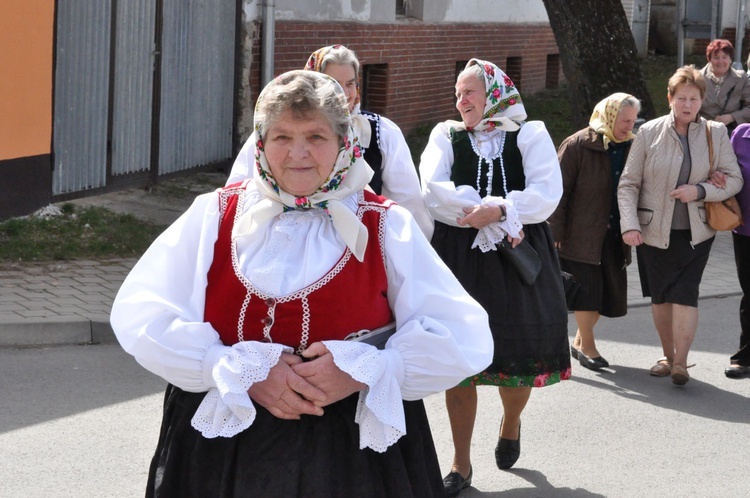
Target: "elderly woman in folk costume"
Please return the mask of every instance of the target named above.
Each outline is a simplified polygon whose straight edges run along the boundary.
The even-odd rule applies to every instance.
[[[149,475],[147,496],[435,496],[444,494],[433,442],[421,398],[444,389],[488,365],[492,341],[485,312],[464,290],[427,243],[408,211],[364,189],[373,173],[362,158],[341,87],[329,76],[309,71],[291,71],[270,82],[259,98],[255,113],[256,137],[254,178],[197,198],[189,210],[157,239],[127,277],[114,302],[111,321],[120,344],[146,368],[168,381],[162,430]],[[382,349],[352,338],[395,321],[395,331]]]
[[[353,127],[360,141],[365,160],[374,171],[373,176],[369,183],[370,188],[376,193],[392,200],[408,210],[414,217],[425,236],[430,239],[433,229],[433,221],[426,209],[421,193],[419,179],[406,141],[399,127],[391,120],[383,116],[361,109],[359,88],[360,64],[354,52],[345,46],[338,44],[321,48],[310,55],[304,69],[324,73],[334,78],[342,87],[346,94]],[[235,161],[227,182],[227,186],[253,175],[254,139],[250,137],[246,142]]]
[[[610,365],[598,352],[594,338],[594,328],[600,316],[619,317],[627,314],[627,267],[631,259],[630,247],[622,241],[617,195],[617,186],[634,136],[632,132],[641,104],[634,96],[624,93],[614,93],[596,104],[588,126],[565,139],[557,151],[563,178],[563,194],[559,205],[548,221],[556,242],[563,271],[570,273],[582,287],[571,307],[574,311],[578,328],[570,354],[585,367],[596,371]]]
[[[501,469],[512,468],[520,454],[521,415],[533,388],[553,384],[570,377],[570,360],[567,333],[567,313],[558,260],[546,220],[558,204],[562,191],[562,183],[554,145],[542,121],[525,122],[526,113],[519,94],[511,79],[494,64],[473,58],[458,77],[456,85],[457,108],[463,121],[445,121],[434,128],[421,159],[420,172],[427,205],[436,222],[432,245],[464,287],[488,312],[494,343],[493,362],[483,373],[469,377],[446,393],[446,402],[451,425],[455,451],[451,472],[443,479],[447,493],[453,497],[472,482],[470,447],[477,405],[477,385],[498,386],[504,411],[495,452],[496,464]],[[513,252],[523,250],[541,267],[535,278],[524,280],[514,263]]]

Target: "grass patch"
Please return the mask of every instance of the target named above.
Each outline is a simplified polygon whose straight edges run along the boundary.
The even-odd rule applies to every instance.
[[[669,113],[669,108],[667,98],[667,87],[668,81],[677,68],[677,60],[676,56],[660,56],[649,56],[641,61],[642,70],[643,70],[647,88],[650,94],[655,107],[657,117],[665,115]],[[706,63],[705,55],[695,54],[685,54],[684,64],[693,64],[697,69],[701,69]]]
[[[571,109],[567,91],[567,85],[562,85],[558,88],[554,89],[546,89],[527,97],[522,96],[529,120],[536,120],[543,121],[556,147],[566,138],[576,131],[573,127],[571,120]]]
[[[33,216],[13,219],[0,223],[0,262],[42,262],[58,260],[85,259],[104,259],[112,257],[139,257],[164,228],[141,220],[129,214],[118,214],[104,208],[96,207],[78,207],[70,203],[62,205],[58,214],[42,217]]]

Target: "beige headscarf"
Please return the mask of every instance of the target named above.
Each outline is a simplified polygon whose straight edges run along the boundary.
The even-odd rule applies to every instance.
[[[269,88],[289,81],[300,73],[318,78],[331,86],[331,91],[336,93],[342,100],[342,106],[345,99],[343,89],[334,79],[322,73],[299,70],[284,73],[268,84],[259,97],[256,106],[255,136],[257,140],[256,144],[254,181],[263,198],[242,215],[235,227],[233,237],[239,237],[251,234],[277,216],[286,211],[301,209],[322,209],[329,215],[335,229],[344,242],[358,260],[363,260],[368,238],[368,231],[355,214],[340,201],[363,189],[369,182],[373,174],[372,170],[363,159],[358,138],[350,126],[329,176],[316,192],[309,196],[295,196],[282,190],[274,178],[266,158],[262,137],[266,131],[258,120],[258,107]]]
[[[616,140],[613,131],[617,117],[623,101],[628,98],[635,98],[631,95],[626,93],[619,92],[611,95],[600,101],[595,107],[589,122],[589,126],[599,133],[603,135],[604,148],[607,150],[610,142],[619,143],[633,140],[635,136],[631,131],[625,139],[621,140]]]

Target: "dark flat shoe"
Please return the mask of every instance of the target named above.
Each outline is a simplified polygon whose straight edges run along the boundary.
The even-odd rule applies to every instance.
[[[470,486],[473,474],[473,468],[470,467],[470,471],[467,477],[463,478],[459,472],[450,472],[443,480],[444,489],[448,497],[455,497],[464,489]]]
[[[499,469],[506,470],[511,468],[517,461],[520,456],[520,426],[519,424],[518,440],[512,440],[503,438],[499,438],[498,443],[495,449],[495,453],[496,463]]]
[[[724,372],[726,377],[736,379],[742,378],[746,375],[750,374],[750,367],[734,364],[733,364],[726,368]]]
[[[601,356],[594,358],[589,357],[582,352],[582,350],[578,350],[578,355],[579,363],[583,366],[589,369],[594,370],[600,370],[598,369],[609,367],[608,361]]]
[[[580,351],[573,346],[570,347],[571,356],[573,359],[578,360],[579,358],[579,353]]]

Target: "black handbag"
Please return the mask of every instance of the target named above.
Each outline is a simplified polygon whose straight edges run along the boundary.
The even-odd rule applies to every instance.
[[[511,247],[511,243],[505,237],[501,242],[497,244],[498,251],[502,257],[509,261],[516,271],[524,284],[528,286],[532,285],[535,281],[541,269],[542,264],[538,254],[525,238],[514,248]]]
[[[570,310],[574,308],[578,294],[581,288],[581,284],[577,282],[571,274],[564,271],[561,271],[563,286],[564,291],[566,300],[567,308]]]

